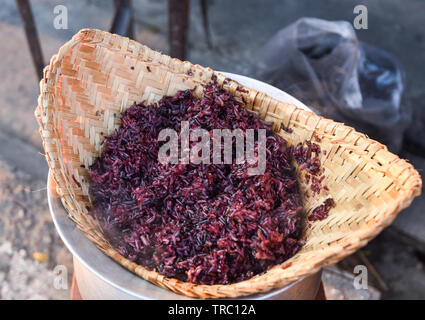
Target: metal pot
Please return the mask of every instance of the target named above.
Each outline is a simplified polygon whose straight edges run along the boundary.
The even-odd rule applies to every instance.
[[[87,239],[68,216],[57,194],[53,178],[49,172],[47,184],[49,207],[56,228],[63,241],[74,257],[74,270],[82,299],[173,299],[184,300],[192,298],[176,294],[168,290],[159,287],[147,281],[132,273],[101,252],[96,246]],[[275,300],[282,299],[315,299],[321,280],[321,270],[320,272],[298,280],[284,287],[266,293],[240,298],[244,299],[271,299]],[[306,106],[291,96],[280,90],[263,82],[239,75],[223,72],[224,75],[237,81],[244,85],[266,93],[275,99],[294,104],[304,109],[309,110]]]

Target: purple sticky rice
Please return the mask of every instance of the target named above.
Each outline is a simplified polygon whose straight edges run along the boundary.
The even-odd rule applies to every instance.
[[[151,270],[155,270],[166,276],[198,284],[229,284],[247,279],[285,261],[296,253],[301,247],[300,237],[301,233],[302,207],[294,168],[291,164],[292,150],[283,138],[273,133],[271,124],[262,122],[256,114],[248,111],[231,95],[215,83],[204,86],[204,97],[196,98],[190,90],[179,92],[172,97],[164,97],[155,105],[134,104],[123,113],[121,127],[104,140],[102,154],[89,169],[91,179],[90,191],[93,201],[93,208],[110,243],[123,256]],[[158,150],[164,142],[157,141],[161,129],[170,128],[180,132],[181,121],[189,121],[190,129],[266,129],[266,169],[263,175],[247,175],[249,165],[246,161],[242,164],[161,164],[158,160]],[[317,163],[310,163],[313,170]]]

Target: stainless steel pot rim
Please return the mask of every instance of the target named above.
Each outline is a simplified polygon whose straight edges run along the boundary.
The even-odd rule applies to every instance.
[[[97,277],[106,283],[128,295],[141,299],[169,299],[186,300],[191,298],[161,288],[147,281],[132,273],[114,261],[102,252],[92,243],[83,234],[69,217],[56,192],[52,176],[50,170],[47,182],[47,191],[49,207],[53,221],[58,232],[65,245],[76,258],[91,272]],[[222,72],[225,76],[236,80],[242,84],[256,89],[265,92],[274,98],[285,102],[292,103],[306,110],[311,110],[296,99],[282,91],[272,86],[260,81],[247,77],[226,72]],[[301,278],[284,287],[261,294],[247,297],[241,297],[241,299],[270,299],[289,289],[306,278]]]

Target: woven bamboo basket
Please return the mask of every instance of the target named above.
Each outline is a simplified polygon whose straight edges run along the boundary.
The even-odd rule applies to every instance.
[[[420,195],[422,182],[419,174],[408,162],[387,151],[386,147],[349,127],[271,98],[264,93],[245,87],[246,92],[236,89],[240,85],[234,81],[226,81],[224,76],[208,68],[171,58],[127,38],[97,30],[84,29],[63,45],[44,70],[44,77],[40,83],[40,94],[35,114],[40,126],[46,157],[57,186],[57,191],[70,216],[86,236],[103,252],[129,270],[159,286],[190,297],[211,298],[234,297],[263,292],[286,285],[299,278],[315,273],[323,266],[335,263],[362,247],[393,221],[400,210],[409,206],[414,197]],[[169,278],[129,261],[112,248],[103,235],[96,220],[88,214],[90,203],[87,169],[101,152],[101,142],[104,136],[111,134],[120,124],[120,113],[135,102],[153,103],[165,95],[173,95],[179,90],[194,89],[197,95],[203,94],[201,85],[215,79],[250,110],[259,114],[262,119],[273,122],[277,133],[293,144],[318,137],[322,151],[321,162],[325,170],[327,193],[313,196],[301,176],[299,180],[305,210],[308,214],[330,196],[337,203],[325,220],[314,222],[303,231],[306,242],[302,249],[288,261],[248,280],[228,285],[198,285]],[[280,130],[281,124],[292,129],[291,133]]]

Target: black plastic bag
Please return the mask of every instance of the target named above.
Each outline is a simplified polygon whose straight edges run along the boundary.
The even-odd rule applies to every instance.
[[[255,57],[253,74],[257,78],[268,82],[294,96],[323,116],[343,122],[365,133],[388,146],[390,150],[397,152],[401,148],[403,133],[411,119],[410,111],[400,105],[403,91],[403,70],[396,58],[384,51],[358,40],[351,24],[344,21],[329,21],[313,18],[303,18],[276,33]]]

